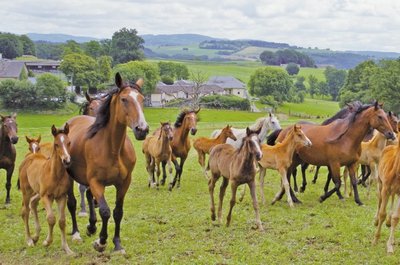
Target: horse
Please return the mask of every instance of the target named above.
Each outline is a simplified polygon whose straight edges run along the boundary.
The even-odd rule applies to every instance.
[[[9,205],[11,201],[10,199],[11,179],[15,166],[16,154],[16,150],[14,145],[18,142],[16,117],[17,115],[15,113],[9,116],[4,116],[0,115],[1,120],[0,121],[0,169],[6,169],[6,198],[5,203]]]
[[[70,126],[71,154],[72,163],[68,170],[70,177],[79,183],[90,187],[86,194],[89,206],[89,224],[87,228],[87,233],[92,236],[96,231],[96,215],[94,210],[93,195],[98,203],[102,224],[100,235],[93,245],[95,250],[101,252],[105,250],[108,236],[107,227],[111,212],[104,195],[105,187],[112,185],[116,188],[116,201],[113,216],[115,223],[115,231],[113,240],[115,252],[126,253],[121,245],[120,234],[120,224],[122,219],[124,199],[131,182],[132,172],[136,162],[136,156],[134,148],[130,140],[127,136],[127,127],[133,130],[133,134],[137,140],[144,140],[150,130],[143,113],[143,105],[144,97],[140,92],[144,79],[139,79],[134,85],[125,84],[118,72],[115,76],[115,83],[117,87],[109,92],[100,108],[96,118],[85,115],[74,117],[68,121]],[[75,213],[76,209],[76,200],[73,194],[73,189],[70,189],[68,196],[68,207],[70,211],[73,223],[73,234],[78,232]]]
[[[73,254],[67,243],[65,232],[66,221],[65,218],[65,209],[67,198],[67,193],[71,184],[70,179],[65,169],[71,164],[70,149],[71,142],[68,137],[69,129],[68,123],[66,123],[63,129],[58,129],[53,125],[51,129],[54,140],[53,149],[50,158],[40,153],[32,153],[27,156],[21,164],[19,171],[20,188],[22,192],[22,203],[21,216],[25,225],[25,235],[28,246],[32,246],[39,240],[40,227],[37,208],[39,200],[43,201],[46,211],[46,218],[48,223],[49,229],[47,237],[42,244],[47,247],[53,242],[53,230],[56,220],[52,208],[53,201],[56,200],[58,206],[59,218],[59,225],[61,232],[61,241],[62,249],[68,254]],[[35,235],[31,237],[29,226],[29,214],[31,210],[33,214],[35,222]]]
[[[256,196],[256,191],[255,177],[257,169],[256,164],[263,156],[260,146],[260,140],[258,136],[260,132],[261,128],[256,131],[246,128],[246,136],[242,140],[242,145],[238,150],[229,144],[219,144],[212,149],[210,154],[208,164],[211,174],[208,184],[211,201],[211,218],[214,222],[216,218],[215,214],[214,195],[215,184],[222,174],[223,180],[220,188],[218,212],[218,220],[221,224],[222,218],[222,204],[228,182],[231,184],[232,196],[230,202],[230,209],[227,218],[226,226],[230,226],[232,210],[236,201],[236,194],[238,186],[247,183],[250,189],[253,202],[253,207],[255,211],[256,219],[256,224],[259,230],[263,232],[263,227],[260,218],[258,204]]]
[[[36,139],[34,138],[30,138],[27,136],[25,136],[26,140],[28,144],[28,149],[30,153],[29,152],[26,156],[30,154],[31,153],[36,154],[34,153],[38,153],[41,149],[40,150],[41,135],[38,135],[40,136]]]
[[[397,145],[392,145],[388,146],[383,150],[378,168],[378,184],[379,194],[378,209],[375,218],[375,225],[377,225],[377,229],[374,236],[373,245],[377,244],[380,237],[381,229],[383,223],[386,217],[386,209],[389,197],[399,196],[400,194],[400,140]],[[387,244],[387,253],[394,253],[394,236],[396,227],[399,221],[400,211],[400,200],[399,200],[394,214],[390,216],[387,223],[390,227],[390,235]],[[398,130],[400,130],[400,126],[399,124]]]
[[[281,190],[278,194],[284,189],[287,195],[287,200],[290,207],[294,207],[292,199],[290,195],[290,188],[289,183],[287,177],[287,171],[290,166],[292,162],[293,155],[296,150],[304,146],[309,147],[313,144],[311,142],[301,129],[301,126],[296,124],[297,125],[291,126],[290,130],[285,138],[282,142],[272,146],[266,144],[262,144],[261,148],[263,155],[262,159],[258,163],[260,170],[260,191],[263,205],[265,201],[264,192],[264,177],[267,169],[273,169],[278,170],[281,176]],[[276,202],[277,198],[276,196],[272,203],[273,204]]]
[[[209,154],[211,149],[215,146],[219,144],[225,143],[229,138],[235,141],[237,140],[236,136],[233,134],[232,130],[232,126],[227,125],[225,128],[223,128],[221,132],[217,137],[212,139],[204,137],[201,137],[197,139],[193,142],[193,146],[197,152],[198,154],[198,161],[200,165],[203,169],[206,179],[208,179],[208,175],[206,169],[205,160],[206,154]]]
[[[149,174],[149,180],[148,187],[155,186],[158,188],[159,184],[160,168],[160,163],[166,163],[169,168],[169,172],[171,176],[171,182],[172,180],[172,170],[171,161],[172,149],[170,143],[173,138],[173,134],[171,125],[169,122],[161,123],[161,128],[159,136],[152,135],[147,137],[143,143],[142,147],[142,151],[145,156],[146,160],[146,168]],[[154,174],[156,169],[157,181],[155,181]]]
[[[281,128],[279,121],[276,116],[271,113],[269,113],[266,117],[262,117],[257,119],[255,123],[248,127],[252,130],[257,130],[261,126],[261,130],[258,136],[259,137],[261,142],[263,142],[266,138],[269,131],[274,130],[272,131],[280,130]],[[230,128],[237,139],[236,141],[232,139],[227,139],[226,143],[230,144],[236,148],[238,148],[241,146],[242,140],[246,135],[246,129],[244,129]],[[220,134],[222,130],[220,129],[212,132],[211,137],[215,138]]]
[[[174,124],[173,133],[173,139],[170,143],[172,150],[172,154],[171,159],[175,167],[176,173],[173,181],[169,183],[168,191],[171,191],[176,184],[179,189],[180,185],[181,178],[183,171],[183,167],[191,147],[190,141],[188,137],[189,132],[193,135],[195,135],[197,131],[197,122],[198,120],[197,115],[200,110],[200,107],[196,110],[183,110],[178,116]],[[163,177],[161,181],[161,185],[165,184],[166,177],[166,173],[165,169],[166,163],[162,163],[163,173]],[[159,134],[160,127],[152,134],[155,135]],[[180,158],[180,162],[178,164],[177,158]]]
[[[357,180],[355,174],[355,167],[361,151],[361,142],[371,127],[381,132],[389,139],[394,139],[395,135],[384,111],[381,105],[376,102],[373,104],[364,105],[343,119],[339,119],[327,125],[302,124],[303,131],[314,144],[309,148],[303,148],[298,149],[294,156],[292,164],[288,171],[288,178],[296,166],[304,162],[310,164],[321,166],[328,166],[329,171],[328,178],[332,178],[336,186],[329,192],[327,185],[325,188],[325,194],[320,197],[320,202],[322,202],[336,192],[339,198],[343,199],[340,190],[340,166],[346,166],[349,168],[354,194],[355,202],[362,206],[357,189]],[[283,141],[289,129],[285,129],[278,136],[277,141]],[[283,196],[283,191],[280,196]]]

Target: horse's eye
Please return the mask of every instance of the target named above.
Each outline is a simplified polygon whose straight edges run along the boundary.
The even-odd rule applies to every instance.
[[[382,116],[378,116],[378,118],[382,120],[383,119]]]
[[[121,98],[121,101],[126,104],[128,100],[126,99],[128,98]]]
[[[58,148],[58,144],[54,144],[56,145],[54,146]]]

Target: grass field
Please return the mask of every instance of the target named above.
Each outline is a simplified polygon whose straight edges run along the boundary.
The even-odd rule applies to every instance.
[[[219,226],[212,223],[210,219],[208,187],[197,161],[197,156],[192,148],[185,166],[180,189],[168,192],[166,186],[156,190],[147,188],[147,175],[141,150],[141,143],[133,139],[133,134],[129,130],[128,135],[134,143],[138,159],[133,174],[133,181],[126,197],[121,232],[122,243],[128,253],[125,257],[112,253],[112,240],[114,225],[111,217],[108,230],[109,238],[107,250],[101,254],[92,249],[92,242],[98,237],[89,237],[85,235],[86,218],[78,218],[83,243],[75,243],[68,237],[70,247],[76,254],[69,258],[60,250],[60,232],[56,224],[53,244],[47,248],[40,245],[47,232],[44,209],[40,211],[42,230],[39,244],[30,248],[25,244],[23,223],[20,216],[21,194],[16,188],[17,170],[14,172],[10,207],[4,207],[5,193],[5,172],[0,170],[0,222],[3,226],[0,230],[0,264],[179,264],[379,264],[398,264],[400,253],[398,244],[393,256],[386,256],[385,245],[389,231],[383,227],[381,242],[372,248],[371,242],[375,228],[372,223],[376,205],[376,197],[366,198],[366,189],[360,188],[361,199],[365,204],[364,208],[357,206],[352,198],[340,202],[335,195],[322,204],[318,202],[325,179],[326,170],[323,170],[316,185],[309,184],[305,193],[297,195],[303,203],[290,210],[285,199],[273,206],[268,204],[261,206],[261,218],[265,228],[265,233],[254,230],[254,212],[249,194],[234,207],[231,227]],[[50,140],[50,127],[53,123],[60,127],[72,115],[35,115],[21,114],[18,118],[20,140],[17,145],[17,166],[21,162],[27,149],[27,145],[24,140],[24,135],[35,136],[41,133],[45,141]],[[198,124],[198,136],[208,136],[214,128],[220,128],[228,123],[243,126],[250,124],[262,114],[216,110],[201,110],[201,119]],[[157,127],[159,121],[175,120],[178,113],[178,109],[145,109],[145,115],[152,129]],[[280,187],[280,182],[277,172],[267,171],[265,192],[268,203]],[[108,187],[106,195],[110,207],[113,208],[115,192],[113,187]],[[223,217],[226,217],[231,192],[228,186],[223,209]],[[337,109],[322,104],[317,107],[333,114]],[[282,121],[282,126],[286,126],[294,120]],[[66,220],[70,231],[69,213]],[[219,189],[217,183],[216,200]]]

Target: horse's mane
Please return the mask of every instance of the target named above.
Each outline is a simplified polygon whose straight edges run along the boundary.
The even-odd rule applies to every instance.
[[[268,136],[267,137],[267,144],[271,146],[275,145],[275,142],[279,135],[282,130],[283,129],[278,129],[274,131]]]
[[[87,102],[82,103],[79,110],[79,114],[83,115],[87,115],[88,111],[88,109],[90,102],[86,101]]]
[[[110,117],[110,106],[112,99],[115,94],[119,93],[120,90],[117,88],[115,88],[106,93],[106,94],[104,102],[101,105],[98,112],[94,123],[90,126],[88,131],[87,134],[87,138],[89,139],[95,136],[97,132],[103,128],[108,124]]]
[[[254,131],[258,130],[259,128],[263,126],[263,124],[267,118],[265,117],[261,117],[257,119],[253,125],[249,126],[250,129]]]
[[[321,123],[321,125],[325,125],[329,124],[338,119],[342,119],[346,117],[347,117],[350,112],[349,107],[347,106],[344,108],[343,108],[339,111],[333,116],[327,119]],[[350,104],[357,110],[364,105],[359,101],[355,101],[351,103]]]
[[[184,111],[180,111],[182,112],[178,114],[176,121],[174,124],[175,129],[176,128],[178,128],[183,125],[182,124],[184,119],[187,114],[193,113],[196,111],[192,110],[182,110]]]
[[[348,123],[345,130],[341,133],[340,132],[339,136],[331,140],[328,140],[328,142],[333,142],[338,140],[342,138],[347,132],[351,126],[356,120],[359,115],[367,109],[375,105],[371,104],[366,104],[358,107],[358,108],[356,111],[352,113],[346,118],[345,119],[347,122]]]

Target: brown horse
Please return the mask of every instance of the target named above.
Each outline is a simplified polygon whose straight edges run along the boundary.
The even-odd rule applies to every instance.
[[[263,205],[265,201],[264,192],[264,177],[267,169],[273,169],[278,170],[281,176],[281,190],[277,195],[272,202],[273,205],[276,201],[278,195],[284,190],[287,195],[287,200],[290,207],[294,207],[292,199],[290,195],[290,188],[289,183],[287,177],[287,171],[291,164],[294,152],[301,147],[309,147],[313,144],[303,132],[300,125],[293,125],[282,143],[277,143],[276,145],[272,146],[266,144],[262,144],[261,147],[263,153],[263,157],[258,163],[260,167],[260,189],[262,201]]]
[[[85,93],[85,97],[87,101],[83,103],[80,110],[80,114],[89,116],[96,117],[102,103],[105,99],[105,97],[98,96],[94,97],[90,96],[86,91]]]
[[[143,143],[142,148],[142,152],[144,153],[146,160],[146,168],[149,174],[149,187],[159,186],[160,167],[160,163],[166,163],[169,168],[169,172],[171,176],[171,182],[172,180],[172,168],[171,161],[172,149],[169,143],[173,140],[173,135],[172,128],[169,122],[163,123],[161,121],[161,128],[159,136],[154,135],[147,137]],[[154,174],[156,169],[157,181],[155,181]]]
[[[14,146],[18,141],[17,130],[18,132],[16,121],[16,114],[13,114],[9,116],[4,116],[0,115],[1,120],[0,121],[0,169],[6,169],[6,191],[7,191],[5,203],[8,204],[10,203],[10,198],[11,180],[14,169],[15,168],[16,150]]]
[[[328,178],[332,178],[336,186],[330,191],[325,190],[325,194],[320,197],[321,202],[328,198],[336,191],[340,199],[343,199],[340,190],[341,181],[340,178],[340,166],[347,166],[351,177],[356,203],[362,206],[357,189],[357,180],[355,174],[355,167],[360,155],[361,149],[361,142],[371,127],[381,132],[389,139],[394,139],[395,136],[385,113],[379,104],[376,101],[373,105],[364,105],[344,119],[337,120],[327,125],[302,124],[302,128],[304,132],[313,143],[312,147],[298,149],[294,157],[292,165],[288,171],[290,176],[291,172],[295,167],[303,162],[319,166],[329,166],[329,171]],[[283,141],[289,129],[285,129],[277,138],[278,142]],[[282,191],[281,196],[284,196]]]
[[[221,133],[215,138],[212,139],[204,137],[201,137],[197,139],[193,142],[193,146],[197,152],[198,154],[198,161],[202,168],[203,168],[204,174],[207,180],[209,178],[207,172],[206,168],[205,161],[206,154],[209,154],[212,148],[217,145],[219,144],[226,143],[227,139],[229,138],[235,141],[237,140],[236,136],[233,133],[231,129],[233,127],[228,125],[226,127],[222,129]]]
[[[83,115],[75,117],[68,121],[70,125],[71,153],[72,164],[68,171],[69,175],[78,183],[89,186],[90,190],[86,193],[89,205],[90,216],[87,231],[90,235],[96,233],[96,216],[93,203],[93,195],[99,205],[99,211],[102,221],[102,226],[99,239],[94,242],[94,248],[100,252],[105,250],[108,236],[107,227],[111,212],[104,195],[105,187],[112,185],[116,187],[116,203],[113,213],[115,224],[115,231],[113,241],[115,246],[114,250],[124,253],[120,240],[120,225],[123,214],[123,206],[125,195],[130,185],[132,171],[136,162],[136,155],[132,144],[127,135],[127,127],[132,128],[136,140],[144,140],[148,132],[149,128],[143,113],[143,104],[144,98],[140,91],[144,81],[140,79],[132,87],[124,83],[119,73],[114,77],[117,88],[109,92],[98,113],[96,118]],[[73,192],[71,188],[68,198],[69,209],[73,220],[73,233],[78,231],[76,224],[76,201],[73,196]]]
[[[256,225],[261,232],[263,228],[260,218],[258,205],[256,195],[255,174],[256,176],[256,164],[262,157],[262,152],[260,148],[260,141],[258,137],[261,128],[257,131],[251,131],[248,127],[246,130],[246,135],[243,139],[242,145],[239,149],[235,149],[231,144],[222,144],[215,146],[211,151],[208,166],[211,172],[211,177],[208,183],[211,200],[211,218],[214,222],[216,218],[215,214],[214,195],[215,184],[222,174],[223,178],[223,181],[220,188],[218,214],[218,221],[222,223],[222,204],[228,182],[230,182],[232,191],[232,196],[230,202],[230,209],[227,218],[227,226],[230,225],[232,210],[236,202],[236,194],[238,186],[247,183],[250,189],[252,199],[256,217]]]
[[[183,171],[183,167],[191,147],[190,141],[188,136],[190,131],[191,135],[195,135],[197,131],[197,115],[200,110],[200,108],[196,110],[185,110],[181,112],[178,116],[173,129],[173,140],[171,141],[172,155],[172,161],[174,164],[176,172],[175,176],[173,180],[169,185],[169,190],[171,191],[176,183],[178,188],[180,186],[180,182]],[[166,163],[162,163],[163,173],[163,177],[161,181],[161,185],[164,185],[166,177],[166,173],[165,168]],[[152,135],[158,135],[160,128],[158,128]],[[177,158],[180,158],[180,163],[178,164]]]
[[[382,225],[386,217],[386,209],[389,197],[399,196],[400,194],[400,140],[397,145],[392,145],[388,146],[383,150],[378,169],[379,178],[378,179],[378,186],[380,193],[377,213],[375,217],[375,225],[378,225],[373,242],[374,246],[378,242],[380,235]],[[399,221],[400,213],[400,199],[394,213],[388,223],[391,226],[389,238],[387,242],[387,253],[394,253],[394,236],[396,227]],[[400,124],[398,129],[400,130]]]
[[[23,200],[21,212],[21,215],[25,225],[25,233],[28,246],[32,246],[39,240],[40,226],[38,217],[37,206],[40,198],[44,204],[47,213],[46,217],[49,227],[49,231],[47,236],[42,245],[49,246],[53,240],[53,230],[56,220],[52,208],[53,201],[56,200],[60,217],[59,218],[59,225],[61,232],[61,241],[63,250],[68,254],[74,253],[70,249],[66,240],[65,231],[66,220],[65,219],[65,209],[67,197],[67,193],[70,187],[70,179],[66,171],[71,162],[69,151],[71,142],[68,137],[69,128],[67,123],[62,130],[56,129],[53,124],[51,131],[54,137],[54,141],[52,154],[49,158],[40,153],[30,153],[21,164],[19,171],[19,176]],[[29,212],[32,211],[35,221],[36,232],[34,237],[31,237],[29,226]]]

